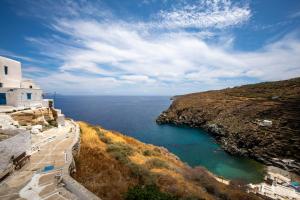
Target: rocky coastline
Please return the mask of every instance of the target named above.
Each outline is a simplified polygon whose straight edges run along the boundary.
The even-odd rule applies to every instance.
[[[186,125],[197,128],[202,128],[211,134],[226,152],[235,155],[249,157],[268,165],[276,166],[286,170],[300,174],[300,154],[299,156],[300,144],[300,78],[283,81],[271,82],[249,85],[221,90],[211,91],[178,96],[174,99],[171,105],[166,111],[162,112],[156,120],[158,124],[163,124]]]

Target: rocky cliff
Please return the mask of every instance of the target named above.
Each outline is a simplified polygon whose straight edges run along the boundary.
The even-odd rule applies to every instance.
[[[300,78],[296,78],[284,81],[270,82],[248,85],[220,90],[189,94],[176,97],[170,107],[157,118],[157,123],[161,124],[166,123],[202,128],[210,132],[226,151],[232,154],[251,157],[266,164],[271,164],[300,174]]]

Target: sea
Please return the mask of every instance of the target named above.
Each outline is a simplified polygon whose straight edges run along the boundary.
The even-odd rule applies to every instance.
[[[62,96],[58,95],[54,97],[55,99],[55,107],[61,109],[66,116],[76,120],[85,121],[94,125],[99,125],[104,128],[117,131],[129,136],[133,137],[143,142],[165,147],[171,152],[178,156],[181,160],[193,167],[200,166],[207,168],[210,172],[228,179],[256,183],[262,181],[264,174],[264,166],[254,160],[230,155],[221,149],[212,136],[202,129],[185,127],[179,127],[172,125],[160,125],[156,124],[155,120],[161,112],[167,109],[172,102],[168,96]]]

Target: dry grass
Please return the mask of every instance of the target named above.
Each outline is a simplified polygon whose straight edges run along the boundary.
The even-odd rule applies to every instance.
[[[175,156],[167,151],[166,149],[143,143],[122,134],[105,130],[100,127],[93,127],[83,122],[79,122],[81,130],[81,138],[80,155],[75,156],[77,171],[74,176],[75,179],[104,200],[119,200],[123,199],[125,194],[129,188],[138,185],[155,184],[163,191],[181,198],[195,197],[197,199],[214,199],[219,190],[223,190],[230,194],[231,190],[226,186],[215,181],[205,170],[195,173],[190,167],[183,163]],[[218,189],[213,189],[213,192],[208,192],[203,183],[207,184],[212,185],[217,185]],[[239,194],[245,195],[241,191]],[[200,181],[198,176],[202,177]]]
[[[114,200],[122,199],[122,194],[128,191],[128,187],[136,185],[138,182],[138,180],[130,176],[130,169],[113,158],[112,158],[108,152],[106,152],[107,145],[99,139],[99,137],[94,129],[88,125],[80,122],[81,134],[81,139],[80,154],[75,158],[77,171],[74,176],[74,178],[84,185],[88,189],[105,200]]]

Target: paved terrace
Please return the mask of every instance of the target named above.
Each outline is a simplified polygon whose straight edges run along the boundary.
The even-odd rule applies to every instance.
[[[4,105],[5,106],[1,105],[0,106],[0,113],[6,113],[18,111],[22,110],[29,109],[28,107],[16,107]]]
[[[28,199],[32,200],[43,199],[47,200],[86,199],[84,195],[90,195],[88,199],[98,199],[93,194],[89,194],[89,192],[74,180],[67,175],[72,156],[71,153],[72,147],[77,140],[79,136],[78,128],[74,122],[66,121],[66,126],[58,128],[54,128],[44,132],[40,135],[32,135],[32,154],[29,162],[20,170],[16,171],[0,184],[0,200],[23,199]],[[53,165],[54,169],[45,172],[44,168],[49,165]],[[67,188],[69,187],[78,194],[71,193]],[[80,192],[83,192],[83,197]]]

